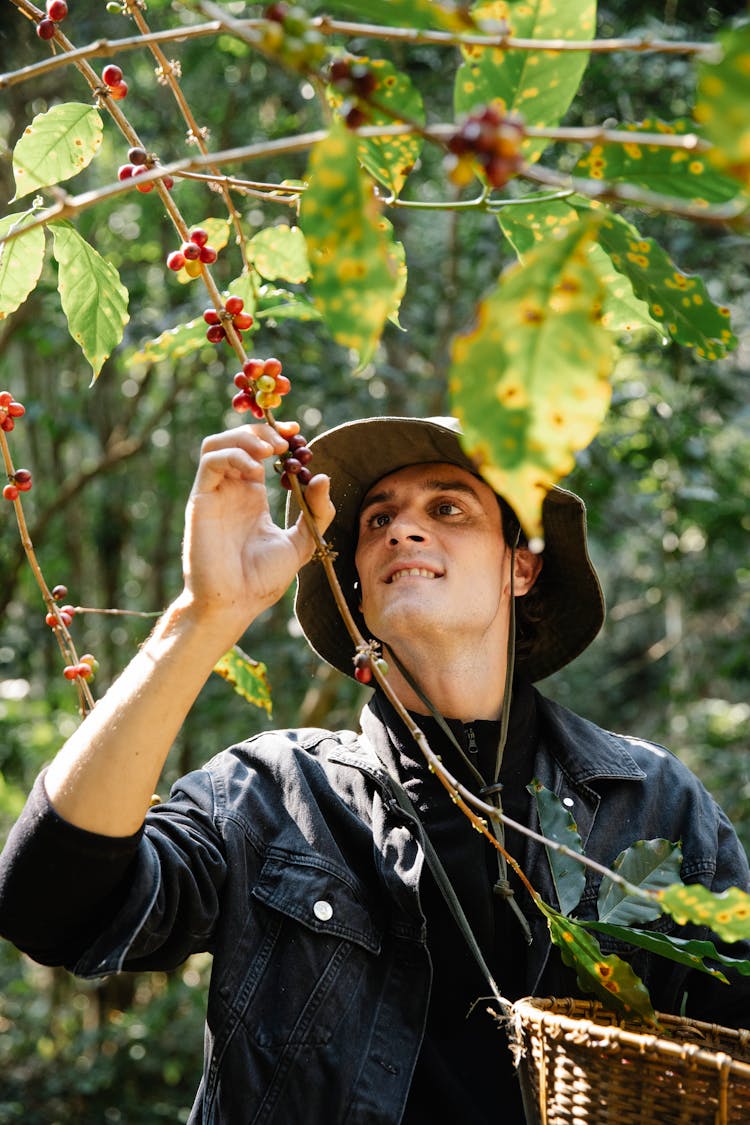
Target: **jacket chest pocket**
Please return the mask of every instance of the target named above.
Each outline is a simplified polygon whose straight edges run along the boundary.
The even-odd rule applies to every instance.
[[[273,852],[268,855],[249,899],[250,921],[233,955],[231,967],[218,988],[230,1011],[229,1023],[235,1030],[240,1022],[249,1041],[264,1050],[293,1045],[320,1046],[330,1042],[349,1009],[363,1003],[374,957],[381,949],[382,929],[365,903],[362,891],[352,880],[316,856]]]

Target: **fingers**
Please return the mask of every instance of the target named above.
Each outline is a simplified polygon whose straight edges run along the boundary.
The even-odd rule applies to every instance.
[[[264,461],[273,456],[278,456],[288,448],[287,440],[299,427],[295,421],[284,424],[285,434],[277,433],[274,428],[266,424],[239,427],[206,437],[202,443],[200,460],[195,485],[196,491],[203,492],[215,490],[224,479],[244,480],[254,482],[261,482],[265,479]]]
[[[318,533],[322,535],[335,517],[335,508],[330,499],[330,479],[324,474],[315,475],[305,489],[305,500],[312,516]],[[311,559],[316,546],[315,539],[307,523],[305,515],[301,513],[289,532],[298,554],[300,567]]]

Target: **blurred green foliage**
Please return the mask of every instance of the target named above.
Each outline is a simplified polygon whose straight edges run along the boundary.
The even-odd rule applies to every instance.
[[[541,686],[547,693],[602,724],[666,743],[700,774],[750,845],[750,568],[747,549],[750,526],[750,391],[747,384],[750,244],[737,233],[625,211],[646,235],[655,234],[682,268],[702,274],[713,298],[731,306],[740,350],[712,365],[648,339],[632,339],[618,366],[613,404],[606,424],[567,482],[588,500],[592,550],[607,596],[609,619],[600,638],[576,663]],[[95,388],[52,296],[58,280],[49,262],[37,293],[0,328],[0,381],[27,405],[27,416],[12,435],[15,464],[32,468],[36,484],[25,508],[46,579],[67,584],[73,604],[156,613],[179,591],[182,515],[202,436],[232,423],[230,378],[214,347],[172,365],[132,365],[128,354],[161,331],[198,314],[204,302],[197,288],[166,281],[162,261],[175,242],[155,197],[129,195],[80,216],[79,229],[118,266],[131,293],[131,320],[123,347],[108,361]],[[207,960],[194,959],[178,972],[89,984],[34,966],[4,943],[0,947],[0,1122],[70,1123],[185,1121],[200,1072]],[[411,291],[400,317],[405,333],[389,326],[374,361],[355,377],[349,355],[314,322],[264,322],[256,350],[279,356],[294,381],[289,406],[309,436],[348,418],[376,414],[444,414],[449,342],[513,253],[498,240],[496,220],[489,215],[391,211],[390,216],[406,248]],[[9,510],[0,513],[0,830],[10,824],[35,776],[77,724],[75,705]],[[163,785],[221,748],[263,727],[312,723],[351,725],[367,693],[314,660],[295,627],[290,595],[255,624],[242,645],[268,666],[275,706],[270,720],[214,677],[202,693],[172,753]],[[300,78],[274,67],[232,38],[180,44],[183,88],[216,149],[319,127],[320,105]],[[695,69],[684,57],[626,53],[592,57],[569,124],[683,116],[689,109]],[[742,4],[703,5],[669,0],[662,4],[603,5],[597,34],[706,39],[745,8]],[[164,162],[184,154],[183,132],[143,50],[127,54],[128,113]],[[72,626],[79,651],[93,651],[101,662],[95,690],[104,689],[150,629],[151,618],[84,614]],[[406,68],[437,121],[452,116],[441,51],[366,42],[357,48]],[[32,116],[75,90],[76,75],[57,73],[7,89],[0,107],[0,134],[10,148]],[[42,57],[32,26],[6,9],[0,24],[0,51],[18,67]],[[123,35],[121,22],[101,5],[75,5],[76,42]],[[222,199],[201,184],[177,186],[180,208],[195,221],[223,214]],[[439,155],[426,148],[420,173],[424,199],[446,196]],[[244,198],[239,205],[250,231],[290,216],[285,209]],[[114,169],[125,160],[123,140],[108,126],[100,159]],[[304,170],[302,156],[263,168],[263,177],[293,178]],[[8,160],[1,160],[0,191],[5,199],[13,194]],[[149,17],[156,27],[167,2],[150,0]],[[572,168],[581,151],[561,152]]]

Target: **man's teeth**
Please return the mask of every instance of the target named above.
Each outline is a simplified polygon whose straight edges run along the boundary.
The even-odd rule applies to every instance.
[[[435,573],[427,569],[413,567],[415,568],[407,568],[397,571],[392,575],[391,580],[392,582],[400,578],[407,576],[423,577],[425,578],[432,579],[436,577]]]

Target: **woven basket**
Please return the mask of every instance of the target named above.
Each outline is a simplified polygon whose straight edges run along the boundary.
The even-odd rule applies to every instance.
[[[526,999],[513,1004],[510,1041],[520,1073],[528,1122],[537,1125],[750,1125],[750,1031],[734,1030],[659,1013],[659,1034],[643,1030],[643,1025],[625,1021],[593,1001]]]

